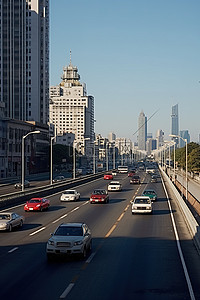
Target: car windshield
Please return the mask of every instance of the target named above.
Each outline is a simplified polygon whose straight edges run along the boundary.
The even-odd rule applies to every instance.
[[[133,176],[133,179],[139,179],[141,177],[137,176]]]
[[[135,204],[149,204],[150,203],[149,199],[135,199]]]
[[[83,231],[82,227],[78,227],[72,226],[73,227],[67,226],[60,226],[56,231],[54,235],[59,236],[83,236]]]
[[[75,191],[66,191],[62,194],[75,194]]]
[[[42,201],[39,199],[33,199],[29,200],[29,203],[40,203]]]
[[[153,194],[155,194],[155,192],[153,191],[144,191],[144,194],[148,195]]]
[[[106,193],[106,191],[104,190],[96,190],[92,193],[95,195],[105,195]]]
[[[12,217],[8,214],[1,214],[0,217],[1,220],[10,220],[11,218]]]
[[[119,185],[119,183],[117,182],[112,182],[108,185]]]

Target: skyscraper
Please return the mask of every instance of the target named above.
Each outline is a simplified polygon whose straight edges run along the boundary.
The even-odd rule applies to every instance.
[[[0,0],[0,39],[1,43],[0,50],[0,100],[3,111],[5,117],[25,121],[35,121],[46,124],[48,120],[49,88],[49,0]]]
[[[186,140],[187,140],[187,143],[190,143],[190,135],[188,130],[184,130],[180,131],[180,137],[181,137]],[[185,143],[181,138],[179,142],[180,142],[180,148],[181,148],[185,146]]]
[[[171,122],[171,134],[174,135],[179,135],[179,124],[178,109],[178,104],[177,104],[173,106],[172,107]],[[178,139],[174,138],[171,139],[176,140],[177,144],[178,143]]]
[[[138,121],[138,149],[141,150],[146,150],[147,133],[147,118],[144,113],[143,111],[142,111],[139,116]]]
[[[58,134],[71,133],[75,134],[75,138],[78,145],[79,150],[85,155],[85,148],[87,144],[91,151],[91,143],[94,139],[94,97],[90,95],[87,95],[86,84],[79,81],[80,77],[77,67],[72,65],[70,57],[70,64],[66,67],[63,70],[62,82],[57,86],[52,86],[50,89],[50,97],[51,101],[49,114],[50,122],[54,124]],[[85,138],[89,138],[91,140],[86,142]]]

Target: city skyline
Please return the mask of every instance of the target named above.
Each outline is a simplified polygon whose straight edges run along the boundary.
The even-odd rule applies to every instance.
[[[82,76],[82,82],[87,82],[88,93],[95,96],[95,132],[105,136],[112,131],[118,136],[126,136],[136,142],[136,137],[132,135],[137,129],[137,117],[143,108],[148,118],[158,111],[148,122],[149,132],[155,133],[159,128],[163,130],[167,140],[171,130],[171,107],[179,102],[180,124],[180,130],[189,130],[192,141],[198,141],[199,129],[196,123],[200,107],[199,98],[200,93],[199,76],[200,63],[199,58],[200,45],[199,36],[200,21],[198,12],[200,8],[200,3],[197,1],[180,3],[171,0],[164,3],[156,0],[139,3],[138,1],[104,1],[99,2],[90,0],[83,2],[79,0],[75,3],[60,0],[59,5],[53,0],[50,6],[50,39],[51,43],[50,54],[50,85],[57,85],[60,80],[60,71],[63,65],[69,64],[69,53],[72,49],[72,63],[77,65]],[[66,12],[68,22],[73,27],[68,27],[66,40],[62,38]],[[74,13],[77,17],[74,23]]]

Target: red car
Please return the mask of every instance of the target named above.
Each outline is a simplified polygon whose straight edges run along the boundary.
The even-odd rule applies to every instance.
[[[140,176],[136,175],[134,175],[130,180],[130,184],[140,184],[141,183],[140,178]]]
[[[105,174],[104,176],[104,180],[113,180],[113,175],[111,174]]]
[[[128,177],[133,177],[135,174],[136,173],[135,170],[132,170],[128,172]]]
[[[94,191],[91,195],[90,199],[90,203],[96,203],[100,202],[100,203],[104,202],[102,203],[107,203],[109,202],[109,198],[108,193],[106,190],[102,189],[96,189],[98,190],[94,190]]]
[[[24,210],[27,211],[42,211],[49,208],[50,205],[50,201],[48,199],[42,198],[33,198],[26,202],[26,203],[24,207]]]

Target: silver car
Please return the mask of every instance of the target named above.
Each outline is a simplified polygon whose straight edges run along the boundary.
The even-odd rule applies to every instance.
[[[84,223],[64,223],[60,225],[59,225],[55,231],[51,236],[47,243],[46,250],[47,255],[47,259],[51,259],[57,255],[70,255],[74,254],[79,255],[83,258],[85,258],[87,254],[87,251],[91,250],[91,242],[92,244],[91,232],[87,225]]]
[[[30,182],[27,180],[24,181],[24,186],[25,188],[30,187]],[[16,183],[15,186],[16,190],[18,188],[22,188],[22,183]]]
[[[13,212],[2,212],[4,213],[0,213],[0,230],[4,230],[13,231],[11,230],[15,227],[22,227],[24,222],[24,217],[17,214]]]

